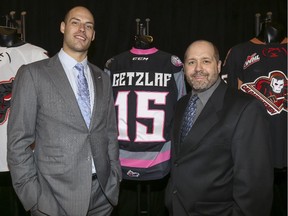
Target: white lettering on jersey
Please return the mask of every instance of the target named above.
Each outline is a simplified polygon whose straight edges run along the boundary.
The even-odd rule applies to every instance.
[[[255,53],[250,56],[247,56],[246,60],[243,66],[243,69],[245,69],[249,67],[251,65],[259,61],[260,61],[260,59],[259,55],[256,54],[258,53]]]
[[[138,86],[149,86],[166,87],[168,86],[168,82],[171,80],[172,74],[166,73],[154,73],[151,76],[151,72],[123,72],[119,73],[113,74],[112,85],[113,87],[122,86],[133,86],[131,85]]]
[[[131,91],[120,91],[122,92],[118,92],[117,98],[115,100],[115,106],[118,106],[118,140],[129,141],[128,130],[128,108],[128,96],[130,92]]]
[[[135,60],[140,61],[147,61],[150,59],[147,57],[133,57],[132,60],[135,61]]]
[[[165,115],[165,111],[161,109],[149,109],[149,102],[153,101],[155,105],[166,105],[166,97],[168,94],[168,92],[154,92],[138,91],[134,91],[137,96],[136,121],[135,119],[136,131],[135,138],[134,142],[161,142],[165,141],[164,135]],[[121,91],[120,93],[119,91],[115,100],[115,104],[118,108],[118,140],[131,141],[128,134],[128,103],[129,105],[128,96],[131,91]],[[152,119],[153,121],[152,131],[153,132],[149,133],[146,125],[141,124],[137,119],[142,119],[140,118],[148,119]]]

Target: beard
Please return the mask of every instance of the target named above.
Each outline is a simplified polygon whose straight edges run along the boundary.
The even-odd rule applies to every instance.
[[[202,71],[201,72],[197,72],[192,75],[188,77],[187,76],[187,81],[194,91],[198,92],[202,92],[205,91],[211,87],[217,81],[218,77],[218,73],[214,73],[212,74],[206,73]],[[197,80],[196,77],[199,76],[205,77],[205,79],[201,80]]]

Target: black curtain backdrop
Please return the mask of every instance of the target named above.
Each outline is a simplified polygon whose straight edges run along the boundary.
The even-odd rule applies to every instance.
[[[47,50],[51,56],[57,53],[62,45],[62,35],[60,32],[60,24],[65,14],[72,6],[81,5],[88,7],[93,13],[95,17],[95,22],[96,38],[89,51],[89,60],[98,66],[103,69],[105,63],[109,58],[122,52],[128,50],[132,47],[136,30],[136,24],[135,19],[139,18],[145,23],[145,18],[150,18],[150,34],[154,39],[154,44],[157,48],[179,56],[183,61],[183,55],[186,48],[191,42],[197,39],[206,39],[215,43],[219,48],[221,58],[223,61],[230,47],[246,41],[255,36],[255,14],[260,13],[263,19],[269,11],[273,13],[272,20],[282,24],[287,31],[287,0],[281,0],[182,0],[71,0],[1,0],[0,13],[2,17],[12,11],[16,11],[16,15],[20,18],[20,14],[23,10],[27,12],[26,21],[26,41],[33,44],[41,47]]]

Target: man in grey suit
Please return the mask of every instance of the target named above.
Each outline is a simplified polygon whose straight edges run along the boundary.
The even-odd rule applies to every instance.
[[[171,177],[167,188],[166,201],[170,215],[179,216],[197,215],[214,216],[269,216],[273,194],[273,170],[270,152],[270,140],[267,114],[263,104],[251,95],[228,89],[226,84],[219,77],[221,66],[218,50],[211,42],[201,40],[193,43],[187,48],[184,59],[184,70],[186,78],[192,89],[191,93],[183,97],[178,101],[175,112],[172,139],[172,154]],[[190,98],[194,99],[191,104],[192,108],[188,113],[195,113],[188,122],[195,122],[187,131],[184,123],[189,109]]]
[[[113,207],[118,201],[119,184],[121,180],[115,111],[111,87],[108,75],[104,74],[99,68],[87,61],[88,49],[95,36],[93,15],[87,8],[78,6],[73,8],[67,13],[63,22],[61,22],[60,31],[64,34],[63,47],[58,54],[49,59],[26,65],[20,68],[15,79],[12,95],[12,102],[8,127],[8,162],[11,173],[14,188],[25,209],[31,211],[31,215],[76,216],[83,216],[90,215],[105,216],[110,214]],[[78,104],[83,96],[85,92],[86,114],[81,111],[83,106]],[[86,89],[80,92],[81,87],[84,82]],[[75,66],[77,63],[81,63],[82,70]],[[82,81],[77,79],[82,71]]]

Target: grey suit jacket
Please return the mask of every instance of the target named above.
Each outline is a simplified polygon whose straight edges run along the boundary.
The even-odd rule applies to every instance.
[[[114,103],[109,77],[97,67],[88,63],[93,77],[95,93],[95,104],[89,129],[86,125],[74,94],[57,54],[54,57],[27,65],[20,68],[16,76],[12,92],[12,102],[8,126],[8,151],[7,158],[15,190],[27,211],[37,204],[39,210],[49,215],[61,215],[78,216],[85,215],[88,209],[91,189],[91,178],[92,166],[91,157],[93,157],[99,182],[107,198],[112,204],[116,205],[118,200],[119,183],[121,179],[121,170],[119,162],[119,152],[117,138],[117,130]],[[30,147],[31,143],[35,143],[34,152]]]
[[[226,85],[222,81],[209,99],[190,131],[181,144],[180,141],[180,130],[184,111],[189,99],[190,95],[184,96],[177,104],[173,129],[172,144],[172,155],[171,178],[167,188],[166,203],[169,208],[171,215],[180,216],[192,215],[235,216],[269,216],[273,195],[273,169],[270,152],[270,142],[269,129],[266,110],[261,102],[249,95],[227,89]]]

